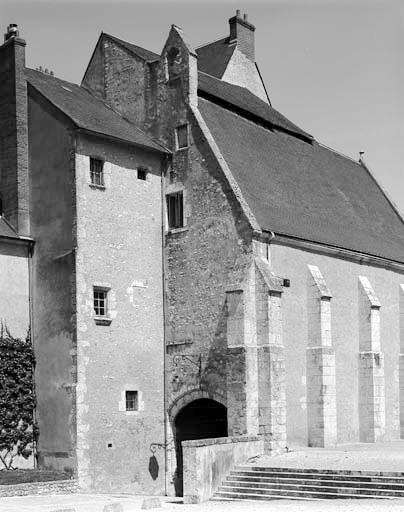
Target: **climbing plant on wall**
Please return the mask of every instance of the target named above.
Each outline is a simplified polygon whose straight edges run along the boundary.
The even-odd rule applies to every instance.
[[[15,469],[13,464],[17,455],[27,458],[32,454],[34,443],[38,433],[37,427],[34,418],[35,399],[34,382],[34,356],[30,333],[28,332],[25,340],[13,337],[3,322],[0,326],[0,460],[6,469]]]

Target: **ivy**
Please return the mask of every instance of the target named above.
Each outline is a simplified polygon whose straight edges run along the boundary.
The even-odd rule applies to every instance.
[[[1,322],[0,333],[0,460],[6,469],[15,469],[13,465],[15,457],[21,456],[27,459],[32,453],[34,444],[38,434],[38,429],[34,417],[35,401],[34,380],[34,369],[35,361],[30,332],[29,330],[25,340],[13,337],[6,326]]]

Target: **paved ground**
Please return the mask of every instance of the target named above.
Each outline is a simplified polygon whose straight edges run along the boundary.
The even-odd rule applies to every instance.
[[[162,507],[150,510],[158,512],[252,512],[353,512],[404,512],[404,500],[343,500],[309,501],[275,500],[263,502],[209,502],[197,505],[185,505],[180,502],[171,503],[169,498],[161,498]],[[102,512],[105,505],[115,503],[121,503],[124,512],[131,512],[140,511],[144,497],[131,497],[115,495],[86,495],[57,496],[43,496],[0,498],[0,512],[67,512],[71,510],[78,512]]]
[[[398,441],[382,443],[357,443],[353,444],[339,445],[334,448],[320,449],[312,448],[292,448],[289,453],[277,456],[262,455],[251,460],[252,465],[271,467],[280,467],[318,469],[318,468],[329,469],[363,470],[376,471],[395,471],[404,473],[404,440]]]
[[[279,467],[371,470],[404,472],[404,441],[396,441],[391,443],[341,445],[332,449],[296,448],[281,456],[260,456],[249,462],[252,464],[271,467]],[[311,501],[277,500],[258,502],[225,502],[209,502],[197,505],[184,505],[179,498],[160,497],[162,507],[153,510],[164,512],[252,512],[256,511],[281,512],[404,512],[404,500],[333,500]],[[79,494],[75,495],[41,496],[0,498],[0,512],[71,512],[103,512],[104,506],[119,502],[125,512],[140,511],[145,497],[141,496],[111,495],[96,495]]]

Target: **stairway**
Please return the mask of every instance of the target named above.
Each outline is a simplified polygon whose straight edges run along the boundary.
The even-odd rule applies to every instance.
[[[387,499],[404,499],[404,473],[390,472],[335,470],[311,469],[299,469],[260,467],[243,465],[235,468],[226,479],[213,496],[212,500],[264,500],[281,499],[308,500],[372,498]]]

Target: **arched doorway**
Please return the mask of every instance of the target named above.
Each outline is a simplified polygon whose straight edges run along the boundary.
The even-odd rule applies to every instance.
[[[176,496],[183,496],[183,459],[181,442],[187,440],[191,440],[222,437],[227,437],[228,433],[227,424],[227,410],[225,406],[214,400],[204,398],[193,401],[179,411],[175,419],[175,440],[177,464],[177,471],[175,481]]]

